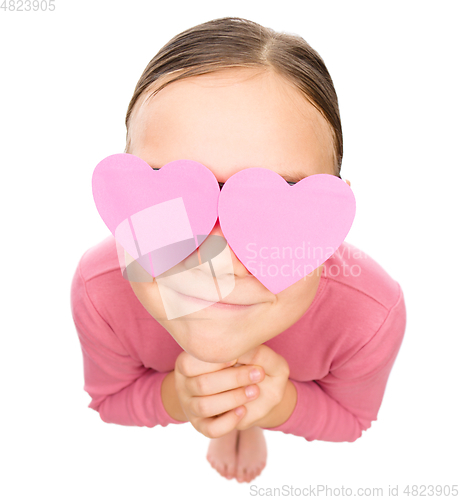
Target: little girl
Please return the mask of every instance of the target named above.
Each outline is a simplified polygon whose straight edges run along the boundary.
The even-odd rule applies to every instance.
[[[262,429],[277,430],[313,441],[354,442],[376,420],[390,372],[402,343],[407,319],[401,287],[376,262],[351,244],[343,242],[333,255],[314,271],[276,295],[268,291],[230,250],[235,288],[222,300],[214,304],[204,295],[189,299],[203,303],[202,311],[167,320],[156,278],[148,282],[130,282],[121,275],[115,240],[111,235],[82,256],[71,286],[72,313],[83,352],[85,390],[92,398],[89,407],[99,412],[102,421],[121,425],[150,427],[190,422],[196,430],[211,439],[207,459],[222,476],[248,482],[258,476],[266,463],[266,447]],[[341,177],[342,135],[338,103],[332,80],[322,59],[301,37],[280,33],[240,18],[222,18],[202,24],[173,37],[148,64],[137,85],[126,115],[127,136],[126,153],[138,156],[156,170],[174,160],[185,159],[203,163],[222,184],[239,171],[255,166],[272,170],[292,184],[317,173]],[[223,237],[218,218],[211,235]]]

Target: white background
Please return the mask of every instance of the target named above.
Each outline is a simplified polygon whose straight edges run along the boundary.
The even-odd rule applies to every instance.
[[[197,24],[223,16],[244,17],[274,29],[299,34],[321,54],[334,81],[339,100],[344,136],[343,177],[349,179],[357,201],[357,215],[347,240],[372,256],[403,287],[407,310],[407,331],[389,381],[378,419],[355,443],[312,442],[279,432],[265,431],[269,454],[266,470],[252,483],[257,489],[290,485],[300,488],[321,484],[331,487],[383,487],[399,485],[400,494],[405,485],[458,484],[459,406],[459,307],[457,246],[459,229],[459,50],[457,1],[425,2],[282,1],[271,4],[265,1],[201,2],[56,0],[55,12],[11,12],[0,9],[1,75],[0,110],[0,141],[2,233],[1,396],[1,453],[4,459],[0,491],[4,499],[47,498],[123,499],[148,498],[250,498],[250,486],[222,478],[205,460],[208,440],[188,425],[136,429],[105,423],[88,406],[90,398],[83,390],[83,367],[80,346],[70,313],[70,282],[81,254],[109,234],[94,205],[91,190],[92,170],[103,157],[124,151],[124,117],[136,83],[149,60],[174,35]]]

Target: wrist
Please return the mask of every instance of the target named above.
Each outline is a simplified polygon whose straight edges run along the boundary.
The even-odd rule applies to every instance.
[[[260,427],[269,428],[277,427],[283,424],[290,418],[297,404],[297,391],[295,385],[288,378],[286,385],[282,401],[277,405],[264,417],[255,424]]]
[[[164,378],[162,382],[161,389],[161,397],[164,408],[168,415],[174,419],[180,421],[184,422],[188,422],[188,419],[184,413],[180,404],[175,385],[175,374],[174,370],[167,374]]]

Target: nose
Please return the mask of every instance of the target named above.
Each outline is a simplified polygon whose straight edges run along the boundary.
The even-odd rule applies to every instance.
[[[220,226],[219,218],[218,217],[216,223],[212,230],[209,234],[211,236],[217,236],[223,239],[228,247],[228,250],[230,254],[232,263],[233,271],[234,275],[242,278],[251,275],[251,274],[243,264],[237,257],[226,240],[224,235]],[[216,269],[216,274],[218,274],[219,268]]]

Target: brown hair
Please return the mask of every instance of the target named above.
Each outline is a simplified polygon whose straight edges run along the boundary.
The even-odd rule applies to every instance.
[[[159,78],[169,76],[149,97],[154,95],[170,83],[187,77],[200,75],[231,67],[272,68],[296,86],[313,106],[324,116],[330,127],[334,144],[333,151],[336,174],[340,177],[343,152],[343,140],[338,101],[333,82],[322,58],[304,39],[297,35],[277,32],[246,19],[226,17],[203,23],[180,33],[163,46],[146,67],[137,84],[128,108],[125,122],[127,130],[125,152],[129,152],[130,144],[129,127],[132,111],[140,96],[148,91]],[[169,75],[175,71],[177,75]]]

